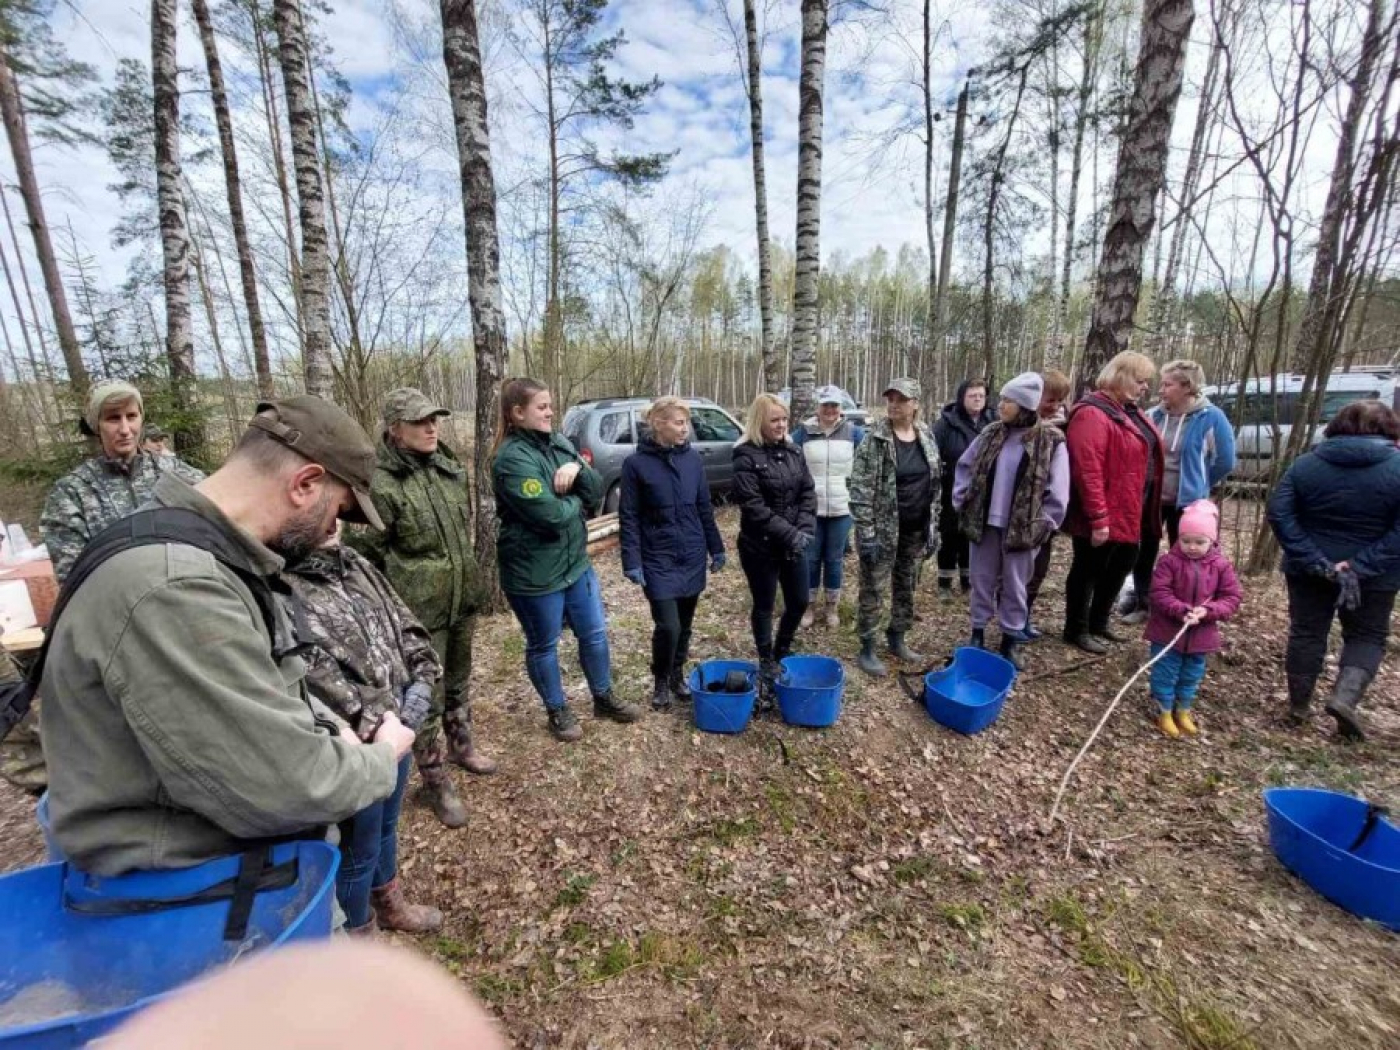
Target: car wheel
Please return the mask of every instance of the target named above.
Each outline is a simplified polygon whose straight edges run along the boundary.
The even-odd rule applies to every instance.
[[[620,506],[620,483],[614,483],[607,491],[603,504],[603,513],[608,514],[617,513]]]

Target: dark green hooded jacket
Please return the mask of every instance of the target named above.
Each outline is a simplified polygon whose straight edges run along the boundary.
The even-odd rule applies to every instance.
[[[602,477],[581,459],[569,441],[558,434],[516,429],[503,441],[493,461],[493,480],[498,520],[498,554],[501,589],[508,594],[541,595],[565,589],[582,577],[589,567],[586,543],[587,537],[586,514],[595,510],[602,497]],[[572,462],[582,466],[568,495],[560,496],[554,492],[553,479],[557,469]]]
[[[471,501],[467,470],[445,444],[427,456],[403,450],[382,439],[378,451],[378,466],[372,482],[372,499],[386,527],[382,534],[370,529],[358,530],[346,540],[380,569],[408,608],[430,633],[449,628],[477,611],[481,600],[479,575],[471,538]]]

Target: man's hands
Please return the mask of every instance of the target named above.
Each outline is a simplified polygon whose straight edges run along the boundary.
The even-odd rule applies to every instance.
[[[1092,530],[1090,538],[1091,545],[1095,547],[1101,546],[1108,541],[1110,534],[1110,528],[1104,527]]]
[[[411,750],[416,734],[401,722],[394,712],[386,712],[373,738],[373,743],[388,742],[393,746],[396,760],[401,760]]]
[[[554,492],[561,496],[568,494],[582,468],[581,463],[571,462],[560,467],[554,474],[553,483]]]

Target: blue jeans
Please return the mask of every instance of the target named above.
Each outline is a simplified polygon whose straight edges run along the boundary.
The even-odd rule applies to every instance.
[[[1207,661],[1205,654],[1184,654],[1173,649],[1151,668],[1150,686],[1153,697],[1163,711],[1170,711],[1175,707],[1187,711],[1192,707],[1200,685],[1206,673]],[[1155,657],[1165,647],[1159,643],[1150,643],[1150,654]]]
[[[814,594],[821,585],[824,571],[826,589],[832,591],[840,590],[843,582],[843,560],[853,522],[852,515],[818,517],[815,535],[807,550],[809,565],[809,590]]]
[[[361,928],[371,921],[371,891],[388,885],[397,875],[397,830],[405,789],[412,764],[412,756],[407,756],[399,763],[396,787],[390,796],[363,809],[340,824],[341,865],[336,877],[336,896],[350,929]]]
[[[603,696],[611,691],[610,658],[600,586],[595,571],[591,567],[573,585],[560,591],[539,595],[508,594],[507,598],[525,634],[527,671],[532,684],[548,709],[560,709],[566,705],[558,659],[558,644],[564,625],[568,624],[578,641],[580,661],[593,697]]]

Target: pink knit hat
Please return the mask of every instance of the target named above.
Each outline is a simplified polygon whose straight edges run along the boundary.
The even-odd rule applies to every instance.
[[[1184,510],[1181,517],[1178,532],[1179,536],[1205,536],[1214,542],[1219,540],[1219,509],[1209,499],[1200,499],[1189,504]]]

